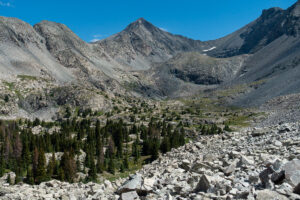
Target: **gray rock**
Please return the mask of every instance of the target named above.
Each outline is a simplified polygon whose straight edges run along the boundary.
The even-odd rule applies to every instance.
[[[271,181],[275,183],[276,184],[282,183],[285,178],[285,172],[283,171],[278,172],[280,173],[274,172],[272,173],[271,177]]]
[[[148,191],[152,191],[153,189],[153,187],[156,181],[154,178],[145,178],[143,182],[143,189],[147,190]]]
[[[266,134],[265,130],[261,129],[256,129],[258,130],[254,130],[251,135],[253,136],[251,137],[258,137],[263,135]]]
[[[228,176],[233,172],[234,172],[237,166],[238,160],[237,159],[235,160],[224,170],[224,174],[227,176]]]
[[[293,192],[300,195],[300,182],[293,190]]]
[[[245,156],[241,156],[239,161],[237,165],[239,167],[243,166],[247,167],[254,164],[254,161],[251,160]]]
[[[142,178],[140,174],[135,174],[137,175],[132,176],[128,181],[124,183],[124,185],[119,188],[117,192],[119,194],[121,194],[125,192],[140,190],[142,185]]]
[[[140,199],[137,193],[135,192],[137,191],[132,191],[130,192],[122,193],[121,196],[121,200],[139,200]]]
[[[200,179],[200,180],[197,185],[195,189],[195,192],[207,192],[209,190],[211,186],[211,182],[210,177],[209,177],[205,175],[203,175]]]
[[[251,184],[255,184],[258,183],[259,179],[259,174],[255,173],[251,173],[250,175],[249,173],[249,181]]]
[[[288,183],[284,183],[282,184],[281,184],[277,190],[279,193],[284,194],[291,194],[293,191],[292,185],[291,187]]]
[[[285,172],[285,177],[288,183],[292,185],[293,187],[297,186],[300,182],[300,160],[296,159],[285,164],[283,168]]]
[[[189,171],[191,167],[190,161],[186,160],[183,160],[181,164],[180,165],[181,168],[187,171]]]
[[[275,141],[274,145],[278,147],[281,147],[282,145],[283,144],[279,141]]]
[[[268,190],[262,190],[257,192],[256,200],[288,200],[288,198],[274,191]]]
[[[274,172],[274,170],[270,167],[272,166],[267,166],[267,169],[263,170],[259,175],[259,177],[263,186],[263,187],[271,189],[273,187],[271,181],[271,176]]]
[[[0,197],[3,196],[5,196],[7,194],[12,193],[12,191],[8,189],[2,188],[0,186]]]

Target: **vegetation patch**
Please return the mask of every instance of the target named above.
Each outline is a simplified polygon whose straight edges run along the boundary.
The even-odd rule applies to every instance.
[[[25,75],[18,75],[17,77],[21,79],[22,81],[27,80],[31,80],[34,81],[39,79],[35,76]]]

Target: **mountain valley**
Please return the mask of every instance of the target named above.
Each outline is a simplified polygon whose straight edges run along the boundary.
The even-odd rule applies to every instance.
[[[300,199],[300,135],[300,78],[300,0],[294,4],[287,9],[275,8],[264,10],[259,18],[225,37],[209,41],[201,41],[170,33],[152,24],[143,18],[137,19],[120,32],[98,41],[88,43],[81,39],[64,24],[44,20],[34,26],[16,18],[0,17],[0,199],[6,200],[19,199],[118,199],[123,200],[146,199],[258,199]]]

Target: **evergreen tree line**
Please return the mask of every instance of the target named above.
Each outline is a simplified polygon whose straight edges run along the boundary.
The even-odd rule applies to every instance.
[[[96,181],[98,173],[108,172],[112,174],[129,170],[133,165],[144,161],[144,158],[150,158],[146,161],[152,161],[158,158],[160,152],[165,153],[172,149],[184,145],[185,141],[185,134],[184,129],[181,123],[176,127],[166,123],[167,122],[152,119],[148,125],[128,125],[121,120],[113,121],[108,119],[103,127],[99,120],[95,121],[84,119],[73,118],[53,123],[42,122],[37,119],[33,121],[28,120],[24,121],[0,121],[0,176],[9,171],[14,171],[16,174],[16,182],[22,181],[32,184],[36,184],[53,179],[71,182],[77,181],[76,173],[81,172],[89,174],[84,181]],[[60,131],[50,134],[46,131],[36,135],[32,133],[31,128],[38,125],[48,128],[55,126],[61,127]],[[82,164],[77,158],[81,156],[83,150],[86,155]],[[61,159],[57,159],[56,152],[63,152]],[[47,162],[46,158],[46,152],[50,157]]]

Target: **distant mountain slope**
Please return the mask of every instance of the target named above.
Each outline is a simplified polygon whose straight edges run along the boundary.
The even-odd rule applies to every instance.
[[[284,11],[284,17],[281,24],[282,29],[277,30],[282,30],[286,31],[280,36],[266,46],[257,51],[249,58],[238,76],[233,82],[233,84],[248,83],[256,81],[260,81],[264,83],[252,92],[240,97],[236,100],[236,104],[241,105],[258,105],[271,98],[283,95],[300,92],[300,79],[299,81],[300,73],[300,2],[298,1],[295,5]]]
[[[129,66],[132,70],[143,70],[151,68],[152,64],[165,61],[171,58],[178,53],[182,52],[199,51],[204,50],[202,49],[210,48],[209,43],[204,43],[200,41],[194,40],[178,35],[174,35],[158,28],[153,25],[149,22],[142,18],[141,18],[127,26],[123,31],[112,36],[106,39],[96,42],[98,44],[112,57],[117,61],[122,64]]]
[[[110,88],[111,84],[116,81],[120,79],[120,75],[119,71],[122,67],[105,53],[105,51],[98,46],[84,42],[67,27],[65,25],[53,22],[46,21],[42,21],[41,23],[34,25],[34,29],[45,39],[47,48],[51,54],[60,64],[69,69],[70,69],[77,78],[78,79],[85,79],[100,87],[104,88],[105,87]],[[108,81],[108,84],[105,82]]]
[[[65,82],[70,81],[75,78],[70,71],[58,63],[56,61],[51,55],[48,51],[45,44],[45,39],[38,34],[33,28],[32,26],[16,18],[12,18],[0,17],[0,77],[6,79],[19,74],[22,74],[38,76],[43,76],[49,78],[53,78],[59,81]]]
[[[201,90],[218,87],[222,83],[232,80],[240,70],[248,56],[247,55],[231,57],[232,58],[215,58],[204,55],[198,52],[186,52],[177,54],[177,55],[165,62],[158,64],[150,70],[146,71],[143,79],[148,81],[153,85],[152,87],[157,89],[161,92],[163,96],[174,97],[187,96],[195,94]]]
[[[263,48],[280,37],[284,35],[295,36],[299,34],[299,26],[300,0],[292,6],[286,10],[279,8],[272,8],[263,11],[261,16],[256,20],[235,32],[223,38],[214,41],[210,41],[218,48],[216,48],[208,53],[212,56],[223,57],[228,57],[236,55],[245,54],[251,54],[255,53]]]

